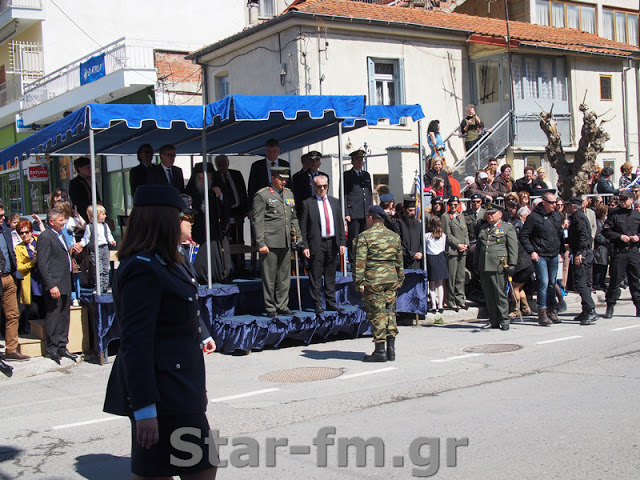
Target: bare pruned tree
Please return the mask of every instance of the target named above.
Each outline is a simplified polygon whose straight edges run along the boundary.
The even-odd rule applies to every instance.
[[[579,144],[573,162],[567,161],[561,140],[561,135],[557,128],[557,124],[553,116],[553,104],[549,112],[543,110],[539,115],[541,128],[547,137],[548,143],[545,148],[546,154],[551,166],[555,169],[558,175],[557,187],[559,196],[565,200],[572,196],[589,193],[590,189],[589,180],[595,172],[597,154],[603,151],[604,145],[610,138],[609,134],[604,130],[603,125],[607,120],[601,119],[597,123],[599,116],[589,108],[583,100],[578,109],[583,113],[583,122]]]

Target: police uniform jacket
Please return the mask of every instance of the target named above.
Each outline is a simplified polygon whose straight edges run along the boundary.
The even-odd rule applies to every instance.
[[[344,188],[346,199],[346,211],[345,216],[349,216],[353,219],[363,219],[367,217],[369,206],[373,205],[372,196],[372,184],[370,174],[362,169],[360,176],[353,168],[344,173]]]
[[[568,242],[571,254],[576,255],[584,255],[586,251],[591,251],[593,248],[593,239],[591,235],[591,228],[590,223],[586,215],[580,210],[578,210],[570,216],[570,222],[568,230]]]
[[[155,402],[158,415],[187,415],[205,413],[207,404],[204,360],[200,345],[199,317],[197,283],[180,265],[169,266],[157,255],[141,253],[127,258],[119,265],[114,281],[113,292],[116,317],[121,329],[121,345],[108,382],[104,410],[117,415],[132,416],[133,412]]]
[[[631,236],[640,235],[640,213],[632,209],[625,209],[619,206],[610,213],[605,222],[602,233],[606,239],[612,243],[613,253],[620,251],[626,251],[639,246],[638,242],[633,242],[625,243],[619,238],[623,235]]]
[[[443,225],[443,230],[447,237],[448,255],[466,255],[466,252],[458,252],[457,245],[462,244],[469,245],[469,235],[465,218],[463,215],[459,214],[455,215],[450,213],[444,213],[441,218]]]
[[[253,212],[256,247],[261,248],[266,245],[270,248],[290,248],[291,244],[290,232],[293,226],[300,242],[302,236],[296,213],[296,205],[292,191],[285,188],[282,194],[271,185],[258,191],[253,199]]]
[[[510,266],[517,264],[518,256],[518,239],[514,227],[503,220],[499,220],[495,225],[487,224],[480,232],[477,239],[475,262],[477,271],[482,272],[502,272],[504,263]]]

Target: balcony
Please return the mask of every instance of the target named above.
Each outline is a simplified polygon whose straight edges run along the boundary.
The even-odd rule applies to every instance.
[[[0,0],[0,45],[4,43],[13,36],[26,30],[36,23],[46,20],[42,4],[42,0]]]
[[[149,42],[122,38],[101,49],[93,52],[33,82],[25,89],[22,101],[24,124],[37,123],[45,124],[62,117],[62,112],[76,109],[87,103],[106,103],[136,92],[146,87],[156,85],[157,77],[154,61],[154,46]],[[104,76],[90,83],[81,85],[80,65],[91,58],[104,53]]]

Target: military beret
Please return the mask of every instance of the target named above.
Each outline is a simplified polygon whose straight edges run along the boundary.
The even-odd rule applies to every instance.
[[[498,211],[502,211],[502,209],[497,205],[493,203],[489,203],[486,207],[486,213],[494,213]]]
[[[371,216],[380,217],[378,218],[383,218],[387,215],[386,214],[383,208],[378,205],[373,205],[369,207],[368,214]]]
[[[460,200],[458,196],[450,196],[448,200],[449,203],[454,202],[460,202]]]
[[[316,159],[320,159],[322,156],[322,154],[318,151],[313,150],[308,153],[309,157],[314,160]]]
[[[416,206],[416,200],[412,197],[405,197],[403,201],[403,204],[405,208],[412,208]]]
[[[633,197],[633,193],[631,191],[627,190],[620,190],[619,195],[620,198],[631,198]]]
[[[360,149],[357,150],[349,154],[352,159],[358,157],[364,157],[366,152],[364,150]]]
[[[471,200],[478,200],[478,199],[482,200],[482,195],[478,193],[474,193],[468,198]]]
[[[272,176],[276,175],[279,176],[283,178],[289,178],[289,167],[277,166],[273,166],[275,167],[271,167],[271,172]]]
[[[203,162],[198,162],[200,163],[195,164],[193,168],[193,173],[195,174],[204,172]],[[209,173],[213,173],[214,171],[214,167],[212,163],[207,162],[207,172]]]
[[[381,202],[388,203],[392,202],[394,200],[394,196],[392,194],[388,193],[386,194],[380,195],[380,197],[379,197]]]
[[[167,185],[141,185],[136,190],[134,198],[134,206],[168,206],[176,208],[180,211],[183,211],[185,207],[185,203],[178,190],[174,187]]]
[[[572,196],[566,203],[581,207],[583,202],[580,196]]]

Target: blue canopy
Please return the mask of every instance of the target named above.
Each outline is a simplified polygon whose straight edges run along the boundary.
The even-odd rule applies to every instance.
[[[418,121],[425,117],[421,107],[418,103],[413,105],[366,105],[364,114],[356,118],[348,118],[343,123],[343,132],[350,131],[368,125],[377,125],[381,119],[388,119],[390,124],[395,125],[399,124],[402,118],[411,117],[413,121]]]
[[[363,96],[258,96],[232,95],[206,106],[177,106],[109,104],[89,104],[0,152],[0,164],[5,165],[24,155],[36,154],[87,155],[89,151],[89,130],[94,130],[95,150],[97,154],[135,154],[140,144],[149,143],[156,148],[167,143],[175,145],[178,154],[202,154],[202,128],[206,129],[207,152],[212,153],[241,154],[261,154],[266,140],[272,137],[279,139],[283,153],[336,136],[339,123],[346,118],[359,117],[364,114],[365,100]]]

